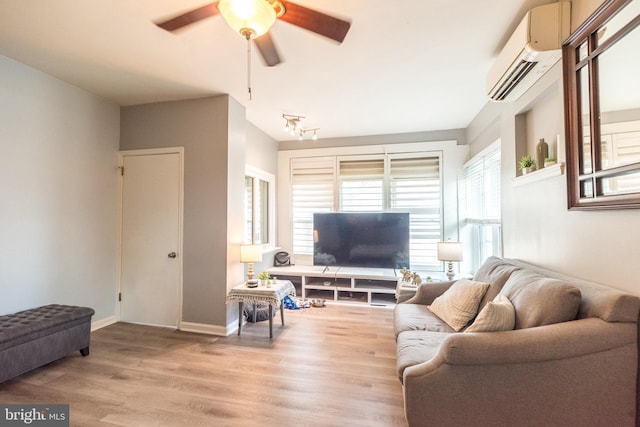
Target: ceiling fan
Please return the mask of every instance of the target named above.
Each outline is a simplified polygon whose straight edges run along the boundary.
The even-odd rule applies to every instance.
[[[253,40],[265,62],[269,66],[275,66],[281,62],[280,56],[268,31],[277,19],[284,21],[341,43],[344,39],[350,27],[350,23],[289,1],[279,0],[220,0],[205,5],[165,21],[157,23],[159,27],[171,32],[209,17],[221,14],[228,24],[237,32],[248,40]]]

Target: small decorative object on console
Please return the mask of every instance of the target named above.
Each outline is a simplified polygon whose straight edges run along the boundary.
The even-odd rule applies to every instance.
[[[421,278],[417,272],[412,272],[408,270],[404,267],[401,271],[402,277],[401,281],[407,285],[412,286],[418,286],[422,283],[422,279]]]

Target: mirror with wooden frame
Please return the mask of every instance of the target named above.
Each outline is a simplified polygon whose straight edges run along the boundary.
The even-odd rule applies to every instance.
[[[563,46],[565,137],[567,148],[568,209],[611,209],[640,208],[640,0],[605,0],[595,13],[582,24],[567,40]]]

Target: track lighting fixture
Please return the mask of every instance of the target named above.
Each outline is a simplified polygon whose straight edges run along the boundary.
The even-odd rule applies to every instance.
[[[313,132],[311,139],[316,141],[318,138],[318,134],[319,128],[308,129],[304,129],[302,125],[302,119],[307,118],[303,116],[283,114],[282,116],[285,120],[284,131],[289,133],[292,136],[296,136],[297,133],[298,140],[303,140],[307,132]]]

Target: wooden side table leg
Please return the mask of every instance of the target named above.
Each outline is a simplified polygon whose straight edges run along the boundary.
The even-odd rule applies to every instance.
[[[269,330],[270,338],[273,338],[273,306],[270,302],[269,307]]]
[[[255,323],[256,323],[257,308],[257,304],[255,302],[253,305],[253,315],[252,322]]]
[[[283,326],[285,325],[284,318],[284,303],[285,302],[281,301],[280,308],[281,319],[282,325]]]
[[[241,301],[239,301],[239,312],[238,331],[238,336],[242,335],[241,334],[242,323],[243,315],[243,302]]]

